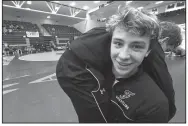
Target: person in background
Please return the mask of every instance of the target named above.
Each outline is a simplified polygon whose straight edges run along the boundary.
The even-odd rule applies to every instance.
[[[161,45],[164,52],[167,50],[174,51],[180,44],[181,46],[182,40],[181,30],[179,26],[172,22],[165,21],[161,21],[163,22],[160,22],[161,29],[160,38],[159,36],[159,41]]]
[[[70,44],[70,40],[69,42],[68,40],[65,48],[68,49],[69,49]]]
[[[6,26],[3,26],[3,35],[6,35],[7,33],[7,31]]]

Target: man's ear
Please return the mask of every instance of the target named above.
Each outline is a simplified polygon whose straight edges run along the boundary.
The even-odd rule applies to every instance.
[[[145,57],[147,57],[151,51],[152,50],[148,50],[146,53]]]
[[[165,38],[159,40],[159,43],[162,44],[168,41],[169,39],[169,37],[165,37]]]

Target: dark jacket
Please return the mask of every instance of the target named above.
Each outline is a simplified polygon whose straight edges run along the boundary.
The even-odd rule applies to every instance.
[[[108,122],[103,115],[107,113],[109,100],[107,95],[106,98],[100,97],[100,87],[103,85],[104,77],[100,71],[105,71],[106,66],[111,65],[107,63],[110,62],[109,51],[104,51],[104,49],[109,49],[109,45],[111,37],[109,35],[103,28],[98,28],[89,31],[89,32],[84,34],[80,37],[73,41],[70,46],[70,50],[66,50],[60,58],[57,65],[56,70],[56,75],[59,83],[61,87],[71,100],[76,111],[80,123],[95,122],[101,123],[102,122]],[[96,99],[94,95],[98,95],[100,99]],[[106,108],[103,111],[99,108]],[[93,75],[97,76],[97,81],[96,79]]]
[[[170,74],[168,70],[168,68],[165,61],[165,54],[162,48],[158,42],[156,42],[147,58],[145,58],[143,62],[144,69],[145,73],[146,71],[150,76],[156,83],[159,87],[164,93],[168,99],[169,101],[169,120],[173,118],[176,112],[175,99],[175,94],[173,86],[173,82]]]
[[[108,120],[113,122],[124,123],[132,123],[130,122],[137,123],[167,123],[168,121],[169,108],[168,105],[168,100],[164,94],[161,90],[156,84],[149,76],[148,74],[143,71],[142,67],[140,67],[138,72],[132,76],[126,79],[119,79],[111,86],[112,88],[111,90],[112,94],[111,101],[112,103],[109,109]],[[111,84],[111,81],[107,81],[107,84]],[[106,80],[113,78],[113,75],[110,76],[112,77]]]
[[[65,51],[65,53],[61,57],[58,62],[56,70],[56,75],[59,83],[62,88],[67,94],[70,98],[77,113],[80,122],[167,122],[168,110],[168,102],[163,94],[152,79],[145,73],[141,70],[141,74],[138,74],[137,80],[131,80],[130,82],[126,82],[122,81],[123,84],[116,84],[119,86],[127,84],[131,86],[131,89],[134,89],[135,93],[140,95],[136,95],[137,100],[133,100],[130,105],[134,106],[131,110],[131,112],[126,112],[123,107],[119,106],[116,96],[118,96],[117,92],[111,87],[114,81],[113,78],[108,76],[111,72],[112,65],[110,58],[110,47],[111,35],[106,32],[104,28],[95,28],[86,33],[79,38],[72,42],[70,46],[70,50]],[[115,114],[118,118],[118,121],[116,121],[111,118],[111,114],[109,110],[115,110],[115,108],[110,108],[114,105],[118,108]],[[139,107],[140,103],[138,100],[139,98],[143,106]],[[138,83],[142,83],[138,87],[140,88],[136,89]],[[125,115],[126,115],[132,119],[130,121]],[[143,84],[143,90],[140,90]],[[126,88],[118,88],[123,90]],[[123,118],[120,116],[124,114]],[[145,89],[149,89],[146,92]],[[108,80],[110,82],[105,82]],[[157,117],[161,116],[162,118]]]

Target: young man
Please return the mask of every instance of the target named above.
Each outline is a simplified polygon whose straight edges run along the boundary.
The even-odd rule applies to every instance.
[[[168,122],[169,108],[168,102],[167,98],[162,91],[152,79],[143,70],[143,65],[142,63],[145,58],[147,58],[153,47],[156,45],[159,31],[159,26],[158,21],[156,17],[144,11],[138,11],[137,9],[126,7],[121,8],[118,14],[113,16],[107,23],[107,27],[112,34],[111,49],[112,71],[115,79],[111,91],[112,93],[111,100],[113,104],[110,106],[108,120],[114,120],[111,122],[142,122]],[[123,114],[120,114],[119,108],[121,109]],[[110,80],[106,82],[110,85]]]
[[[140,122],[144,123],[149,122],[168,122],[168,113],[169,109],[168,100],[164,94],[154,81],[143,70],[142,62],[148,55],[153,46],[157,41],[159,30],[159,25],[157,19],[152,15],[146,12],[143,12],[134,8],[126,7],[117,14],[113,16],[107,26],[111,32],[106,32],[104,28],[95,28],[86,33],[71,43],[70,47],[61,57],[57,65],[56,72],[57,78],[60,85],[70,98],[77,113],[80,123],[87,122],[93,122],[97,123],[108,122]]]

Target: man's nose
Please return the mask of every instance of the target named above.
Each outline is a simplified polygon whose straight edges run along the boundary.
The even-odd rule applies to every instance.
[[[119,57],[121,60],[125,60],[130,58],[130,49],[127,47],[125,47],[121,49],[119,53]]]

